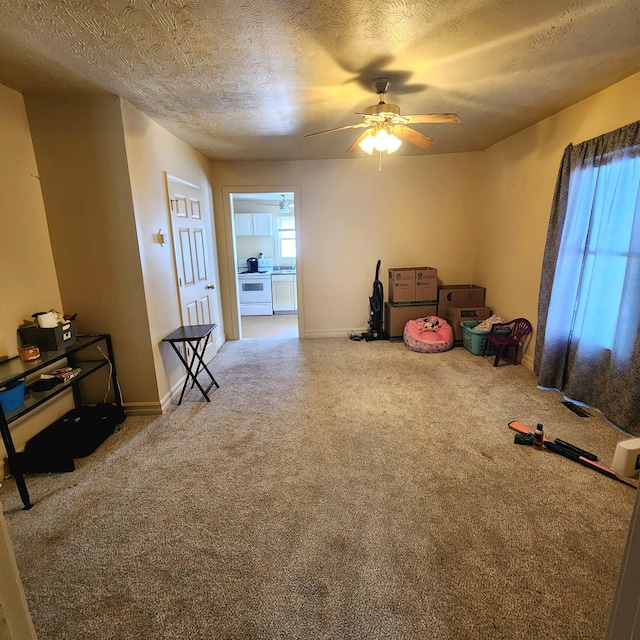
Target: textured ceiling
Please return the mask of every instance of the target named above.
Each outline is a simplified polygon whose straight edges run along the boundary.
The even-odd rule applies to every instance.
[[[400,105],[402,114],[453,112],[461,116],[461,124],[421,124],[414,127],[437,142],[423,151],[405,142],[398,154],[405,155],[480,150],[640,70],[640,3],[636,0],[61,0],[0,0],[0,83],[22,92],[106,92],[117,94],[212,159],[303,159],[348,157],[346,151],[361,130],[347,130],[305,139],[305,134],[361,121],[357,113],[378,100],[370,85],[375,76],[389,76],[394,80],[385,100]]]

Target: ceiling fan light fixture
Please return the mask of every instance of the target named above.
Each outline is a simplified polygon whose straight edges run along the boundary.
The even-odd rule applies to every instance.
[[[375,134],[375,149],[380,152],[387,151],[388,145],[389,133],[384,129],[379,129]]]
[[[375,147],[376,140],[371,130],[366,137],[359,142],[360,148],[371,156]]]
[[[378,77],[372,83],[372,87],[380,97],[378,104],[368,106],[360,113],[362,121],[358,123],[334,128],[309,134],[305,137],[357,128],[367,129],[352,143],[346,152],[351,153],[359,149],[370,155],[376,150],[381,155],[383,151],[390,155],[398,150],[404,140],[421,149],[425,149],[434,143],[434,139],[407,125],[417,124],[460,123],[460,117],[453,113],[431,113],[415,114],[402,116],[398,105],[384,102],[385,95],[391,83],[391,77]]]
[[[393,153],[398,150],[402,143],[398,137],[391,133],[385,127],[381,127],[369,131],[367,136],[360,141],[359,145],[362,150],[371,155],[374,150],[381,152]]]
[[[399,149],[403,141],[401,140],[393,134],[390,133],[385,137],[387,155],[393,153]]]
[[[381,77],[373,80],[371,84],[372,89],[379,95],[382,94],[386,94],[391,84],[392,80],[390,77]]]

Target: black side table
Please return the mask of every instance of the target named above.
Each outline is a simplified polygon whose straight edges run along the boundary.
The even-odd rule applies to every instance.
[[[211,402],[208,393],[214,385],[219,388],[218,384],[206,365],[202,358],[210,338],[212,331],[216,328],[217,324],[209,324],[205,325],[193,325],[181,326],[162,340],[169,343],[185,367],[187,374],[178,403],[181,404],[187,385],[191,379],[191,389],[194,385],[198,387],[206,401]],[[197,379],[197,375],[203,370],[210,376],[211,382],[205,391]],[[177,346],[178,343],[189,345],[194,353],[188,362]]]

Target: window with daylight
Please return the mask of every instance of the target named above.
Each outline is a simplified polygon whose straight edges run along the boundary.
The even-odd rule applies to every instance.
[[[278,259],[289,260],[295,260],[296,256],[296,242],[295,219],[294,215],[281,215],[277,217],[277,243]]]
[[[541,284],[535,361],[540,385],[561,390],[566,396],[600,409],[612,422],[625,429],[640,432],[640,408],[637,402],[637,392],[640,382],[640,122],[605,135],[566,149],[558,178],[547,239]]]

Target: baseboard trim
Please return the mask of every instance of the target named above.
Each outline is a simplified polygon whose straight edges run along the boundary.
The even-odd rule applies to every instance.
[[[161,402],[161,408],[163,414],[171,404],[174,398],[179,397],[183,386],[187,377],[186,373],[181,379],[172,386],[166,394],[162,397]]]
[[[521,364],[526,368],[532,372],[534,371],[534,360],[532,355],[526,354],[522,357],[522,359]]]
[[[161,410],[163,414],[170,405],[173,398],[176,393],[176,388],[175,386],[165,394],[161,400]],[[178,384],[184,384],[182,382]]]
[[[124,407],[127,415],[133,416],[134,415],[162,415],[162,407],[160,402],[141,402],[137,403],[124,403]]]
[[[350,335],[354,334],[359,335],[365,331],[362,327],[358,329],[348,329],[329,331],[322,331],[306,330],[303,335],[301,333],[300,338],[310,339],[331,338],[349,338]]]

